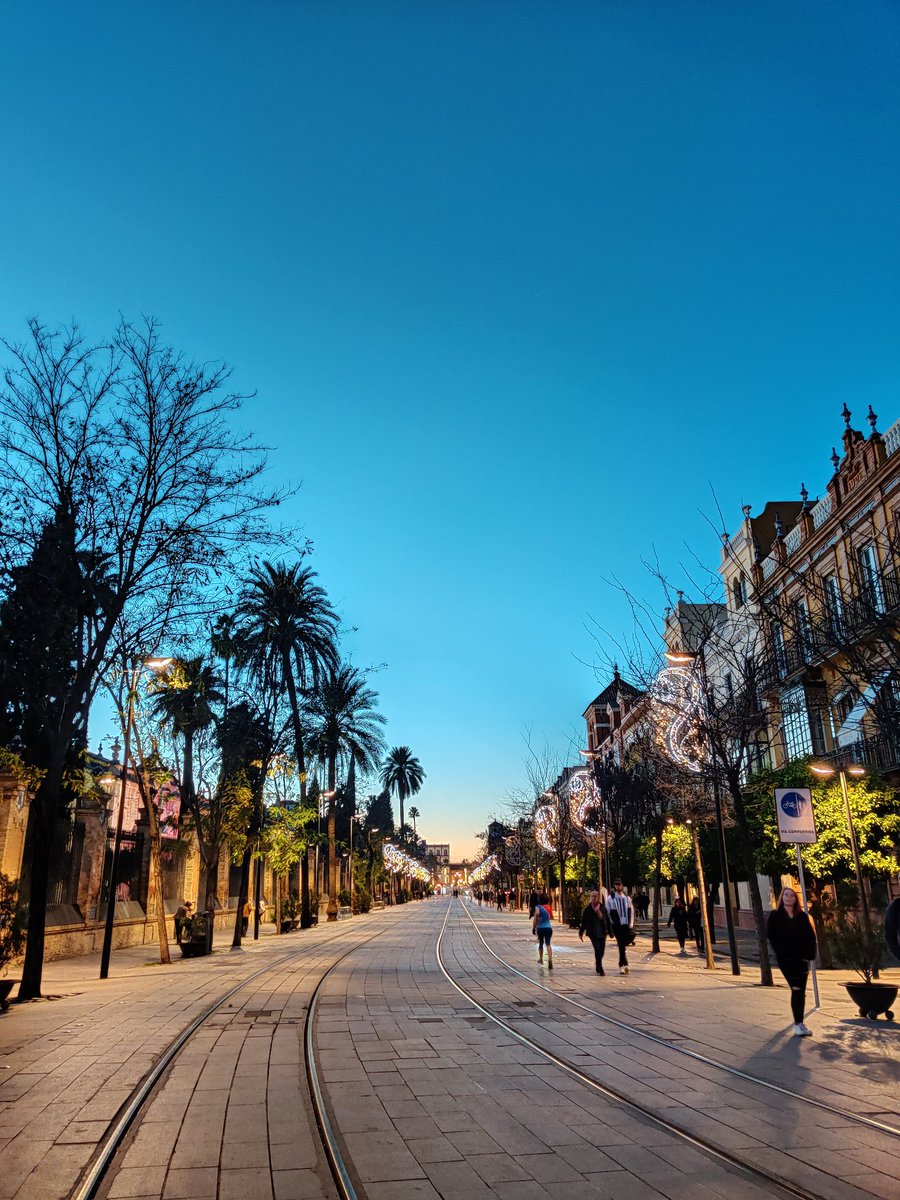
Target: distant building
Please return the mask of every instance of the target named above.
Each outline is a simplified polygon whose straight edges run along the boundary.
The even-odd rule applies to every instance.
[[[425,843],[425,850],[426,857],[430,856],[436,859],[440,865],[449,865],[450,859],[450,844],[439,844]]]

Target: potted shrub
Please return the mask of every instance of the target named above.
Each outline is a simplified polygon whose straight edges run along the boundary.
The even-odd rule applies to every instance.
[[[339,891],[338,898],[339,906],[343,908],[351,906],[351,895],[348,889],[342,889]]]
[[[354,891],[353,898],[353,910],[354,914],[363,914],[370,912],[372,901],[372,896],[366,888],[357,886]]]
[[[18,881],[12,880],[0,872],[0,974],[5,974],[10,962],[22,954],[25,946],[27,921],[25,911],[19,904],[19,892]],[[6,1011],[10,1006],[9,995],[17,980],[0,979],[0,1009]]]
[[[853,915],[842,914],[835,917],[827,932],[829,947],[835,962],[855,969],[861,980],[844,984],[860,1015],[874,1020],[882,1012],[889,1020],[893,1019],[892,1006],[899,992],[896,985],[876,982],[874,977],[882,961],[884,950],[884,936],[881,924],[872,919],[870,931]]]
[[[281,932],[286,933],[297,929],[299,925],[300,909],[300,901],[296,892],[291,892],[282,900],[281,911]]]

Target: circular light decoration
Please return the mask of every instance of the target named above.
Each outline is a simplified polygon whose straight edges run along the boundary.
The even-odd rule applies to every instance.
[[[544,851],[550,854],[556,854],[559,837],[559,815],[554,805],[544,805],[537,809],[533,817],[535,839]]]
[[[492,853],[469,873],[469,883],[479,883],[488,876],[492,871],[500,869],[500,862],[498,853]]]
[[[514,834],[504,839],[504,853],[506,861],[512,868],[517,868],[521,865],[522,859],[522,851],[520,839],[518,834]]]
[[[674,762],[693,773],[700,773],[708,763],[700,721],[703,708],[703,694],[696,672],[677,666],[670,666],[661,670],[651,689],[651,695],[654,723],[658,740]]]
[[[603,841],[604,829],[602,823],[602,808],[595,781],[587,772],[580,772],[570,777],[569,788],[573,820],[591,845]]]

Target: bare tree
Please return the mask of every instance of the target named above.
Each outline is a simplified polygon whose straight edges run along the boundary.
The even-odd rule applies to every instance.
[[[30,808],[28,839],[32,854],[27,947],[19,996],[25,1000],[40,995],[44,944],[44,923],[53,827],[60,805],[66,764],[99,684],[125,644],[141,655],[159,650],[159,638],[221,608],[223,587],[248,550],[271,539],[265,517],[282,496],[259,489],[266,456],[254,441],[233,431],[229,422],[240,406],[241,396],[227,393],[228,369],[191,362],[161,342],[158,324],[151,319],[137,325],[123,321],[107,344],[89,344],[75,327],[56,331],[32,320],[27,342],[3,343],[9,358],[0,390],[0,517],[3,529],[2,552],[7,570],[27,560],[48,521],[62,511],[74,522],[76,551],[103,573],[103,589],[93,589],[78,618],[77,645],[65,687],[55,699],[49,748],[39,766],[43,773]]]

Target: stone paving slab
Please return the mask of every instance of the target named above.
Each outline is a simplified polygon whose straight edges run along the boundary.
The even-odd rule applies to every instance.
[[[514,914],[487,915],[474,910],[473,918],[491,946],[508,962],[551,992],[539,992],[541,1006],[533,1016],[513,1020],[516,1026],[573,1062],[579,1050],[592,1058],[589,1073],[626,1092],[655,1111],[672,1110],[678,1122],[719,1144],[752,1152],[762,1161],[785,1163],[786,1153],[797,1181],[825,1195],[851,1195],[859,1189],[857,1162],[846,1151],[862,1148],[872,1194],[900,1194],[900,1140],[847,1122],[841,1115],[814,1110],[799,1101],[736,1078],[577,1010],[560,997],[569,995],[601,1013],[644,1029],[651,1025],[657,1036],[682,1039],[677,1043],[804,1094],[856,1111],[876,1111],[898,1128],[898,1029],[888,1024],[862,1023],[849,1014],[841,988],[823,980],[823,1007],[811,1020],[819,1039],[787,1038],[785,1025],[786,989],[763,989],[744,980],[712,977],[702,969],[676,970],[671,961],[652,959],[635,946],[630,976],[594,974],[592,948],[581,949],[576,935],[562,929],[553,935],[570,953],[556,957],[553,973],[538,964],[525,919]],[[500,1009],[514,977],[485,950],[471,924],[460,913],[458,968],[491,1011]],[[518,979],[523,998],[529,994],[528,982]]]
[[[273,933],[235,953],[225,948],[204,959],[182,959],[174,946],[170,967],[149,960],[148,946],[114,952],[109,980],[99,981],[99,955],[47,963],[44,979],[45,1000],[14,1006],[0,1017],[0,1200],[61,1200],[69,1194],[116,1113],[165,1048],[203,1009],[233,986],[283,955],[327,955],[353,932],[391,923],[394,911],[278,937]],[[206,1073],[204,1060],[215,1044],[216,1030],[203,1029],[183,1053],[164,1108],[148,1114],[133,1158],[119,1185],[121,1196],[162,1195],[159,1150],[187,1117],[201,1133],[180,1160],[171,1188],[196,1188],[216,1162],[209,1164],[203,1142],[225,1122],[232,1085],[247,1064],[233,1035],[225,1036],[214,1066]],[[274,984],[265,977],[234,997],[220,1023],[225,1031],[243,1009],[265,1010]],[[236,1103],[259,1104],[265,1095],[246,1087],[235,1089]],[[273,1123],[274,1136],[293,1136],[279,1113]],[[287,1059],[278,1042],[278,1055]]]

